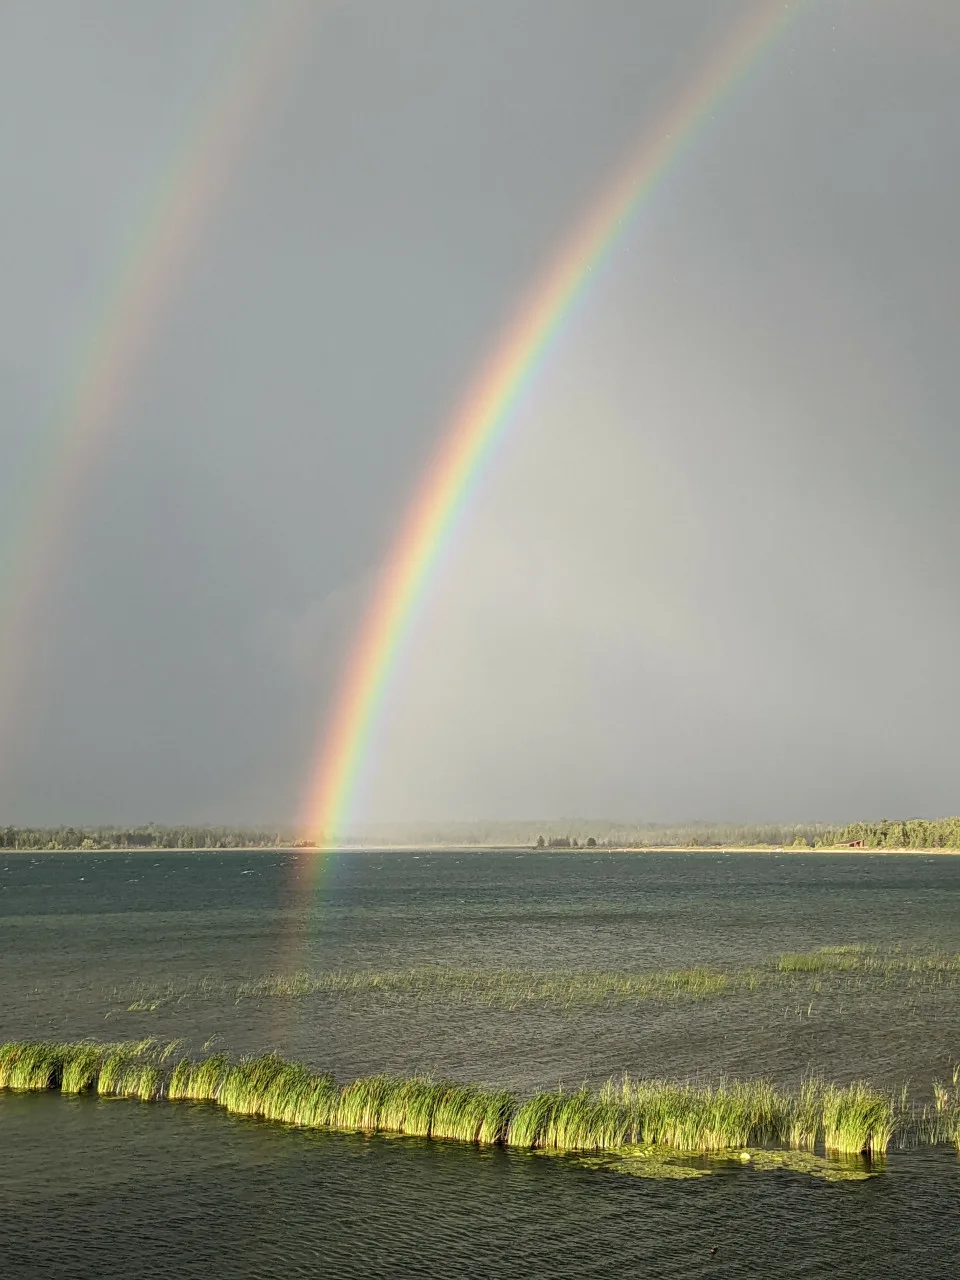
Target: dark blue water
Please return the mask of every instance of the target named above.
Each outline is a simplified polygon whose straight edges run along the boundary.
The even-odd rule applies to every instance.
[[[860,1076],[923,1087],[960,1057],[960,1014],[955,987],[845,986],[815,994],[778,988],[713,999],[592,1008],[488,1008],[474,1002],[367,995],[234,1001],[229,984],[295,968],[401,968],[426,964],[485,969],[629,970],[707,964],[727,969],[764,963],[780,952],[853,942],[960,951],[960,858],[466,853],[342,855],[329,863],[316,892],[306,892],[292,853],[7,856],[0,860],[0,1037],[177,1035],[237,1052],[275,1048],[346,1076],[376,1070],[428,1070],[521,1088],[631,1074],[768,1074],[788,1084],[812,1066],[840,1080]],[[0,1262],[5,1276],[207,1276],[832,1275],[955,1276],[960,1164],[949,1148],[893,1153],[883,1174],[864,1183],[825,1184],[803,1175],[737,1169],[689,1182],[658,1182],[578,1167],[572,1161],[419,1142],[304,1133],[226,1116],[206,1107],[0,1095]],[[186,987],[206,976],[210,990],[129,1013],[126,989],[138,982]]]

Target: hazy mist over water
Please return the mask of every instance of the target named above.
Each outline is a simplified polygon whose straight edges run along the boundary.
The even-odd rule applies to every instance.
[[[466,507],[395,670],[354,815],[364,820],[581,815],[797,819],[957,811],[953,710],[958,689],[956,324],[960,106],[955,84],[960,21],[953,3],[844,0],[809,5],[738,82],[660,183],[571,318]],[[527,290],[634,146],[749,5],[500,0],[477,7],[412,2],[319,5],[307,38],[245,145],[102,455],[88,471],[43,596],[19,719],[3,731],[17,746],[0,788],[4,821],[289,820],[298,811],[318,733],[385,550],[457,403]],[[259,5],[244,0],[75,6],[47,1],[5,8],[0,56],[0,170],[5,174],[0,255],[0,533],[3,565],[30,573],[38,547],[23,535],[13,500],[30,494],[46,422],[140,202],[223,68],[230,42]]]

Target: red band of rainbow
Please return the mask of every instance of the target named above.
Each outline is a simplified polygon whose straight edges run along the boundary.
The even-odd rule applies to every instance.
[[[368,612],[351,653],[309,782],[301,825],[304,837],[322,850],[333,848],[343,835],[383,698],[435,567],[470,496],[511,423],[513,409],[540,368],[558,332],[596,272],[669,167],[681,155],[710,114],[796,15],[802,5],[766,2],[753,9],[712,54],[642,142],[537,283],[454,416],[389,553]]]
[[[33,636],[45,598],[51,590],[86,477],[120,423],[134,385],[141,374],[194,253],[204,237],[233,173],[255,137],[259,122],[304,43],[304,36],[318,9],[313,0],[270,0],[253,8],[252,16],[230,40],[222,72],[202,96],[149,188],[126,239],[104,279],[93,311],[82,329],[59,396],[47,420],[37,427],[34,446],[19,486],[19,509],[4,514],[12,532],[0,566],[0,722],[11,734],[15,704],[22,703]]]

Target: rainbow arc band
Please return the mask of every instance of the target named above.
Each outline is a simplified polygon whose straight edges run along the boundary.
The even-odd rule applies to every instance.
[[[78,339],[57,403],[38,431],[19,489],[19,507],[3,513],[9,533],[0,573],[0,724],[14,723],[13,704],[23,700],[37,622],[64,555],[72,519],[84,491],[84,481],[119,425],[193,256],[203,240],[233,176],[257,136],[264,117],[295,62],[309,44],[305,38],[320,8],[314,0],[263,0],[230,39],[221,71],[190,115],[153,180],[101,286],[99,297]]]
[[[514,409],[543,366],[563,326],[593,278],[670,167],[683,154],[705,121],[805,6],[803,2],[787,5],[767,1],[750,9],[661,116],[564,245],[520,309],[454,415],[386,559],[373,599],[348,661],[310,776],[300,830],[319,852],[335,848],[348,819],[383,701],[440,559],[514,419]]]

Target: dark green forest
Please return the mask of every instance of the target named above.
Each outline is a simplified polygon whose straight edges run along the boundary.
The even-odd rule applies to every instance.
[[[862,841],[865,848],[960,848],[960,816],[933,819],[875,820],[836,824],[817,822],[793,823],[724,823],[705,820],[671,824],[574,818],[548,821],[486,821],[409,824],[370,824],[357,830],[347,844],[361,846],[389,845],[476,846],[527,846],[553,848],[706,848],[717,847],[828,848]]]
[[[0,848],[17,850],[176,849],[225,849],[267,847],[290,847],[295,843],[290,833],[219,826],[213,827],[151,825],[135,827],[86,827],[26,828],[9,826],[0,830]]]
[[[560,836],[545,832],[538,834],[537,844],[542,840],[545,847],[586,847],[591,840],[598,846],[633,847],[719,847],[824,848],[861,843],[867,849],[960,848],[960,817],[930,819],[859,821],[843,825],[810,823],[790,825],[770,824],[723,824],[697,823],[640,828],[618,832],[612,837],[592,830],[593,824],[585,824],[584,832],[570,832]]]
[[[538,847],[560,849],[623,848],[695,848],[759,846],[784,849],[825,848],[862,843],[864,849],[960,848],[960,816],[935,819],[860,821],[842,825],[818,824],[721,824],[705,822],[666,825],[588,820],[544,823],[528,822],[490,822],[380,826],[363,831],[342,842],[349,847],[410,846]],[[119,826],[35,828],[8,826],[0,829],[0,849],[32,851],[119,849],[221,849],[310,847],[309,842],[297,839],[289,829],[258,829],[223,826],[151,825],[124,827]]]

